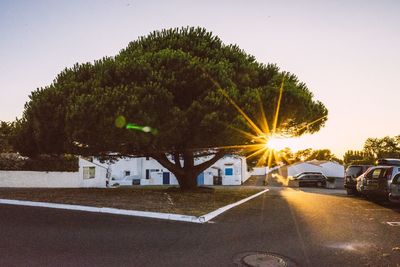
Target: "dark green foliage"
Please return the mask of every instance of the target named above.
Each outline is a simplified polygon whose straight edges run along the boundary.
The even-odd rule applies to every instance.
[[[309,161],[313,160],[324,161],[335,161],[341,164],[344,162],[338,158],[328,149],[317,149],[315,150],[310,148],[293,152],[288,148],[282,150],[278,153],[281,155],[282,160],[284,164],[291,164],[302,161]]]
[[[363,151],[368,154],[373,155],[376,159],[381,158],[400,158],[400,134],[399,136],[391,137],[387,136],[380,139],[378,138],[368,138],[365,143]]]
[[[344,164],[347,166],[352,165],[372,165],[374,164],[376,160],[374,156],[373,155],[363,151],[356,151],[350,150],[346,152],[343,157]]]
[[[377,159],[384,158],[400,158],[400,135],[393,137],[388,136],[381,138],[368,138],[365,142],[364,147],[362,151],[347,151],[344,156],[344,161],[346,165],[365,164],[369,165],[375,164]]]
[[[0,154],[0,170],[17,171],[43,171],[50,172],[48,171],[63,172],[77,172],[79,169],[78,157],[67,156],[52,157],[43,155],[39,157],[33,158],[24,158],[16,154],[9,153],[7,154]]]
[[[0,121],[0,153],[8,153],[13,151],[11,140],[14,134],[15,130],[15,123],[11,123],[2,121]]]

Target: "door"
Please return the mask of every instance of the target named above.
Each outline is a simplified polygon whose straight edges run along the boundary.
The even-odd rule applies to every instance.
[[[170,184],[170,173],[168,172],[163,172],[163,184],[165,185]]]
[[[204,172],[203,172],[199,174],[197,178],[197,185],[204,185]]]
[[[400,198],[400,174],[397,174],[393,179],[391,184],[390,187],[390,192],[393,197]]]

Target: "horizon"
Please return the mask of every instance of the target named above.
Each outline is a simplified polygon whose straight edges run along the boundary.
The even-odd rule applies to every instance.
[[[49,85],[64,68],[71,67],[76,63],[92,62],[105,56],[114,56],[130,42],[155,30],[178,27],[201,26],[217,35],[226,44],[236,44],[247,53],[252,55],[261,63],[275,63],[283,71],[288,71],[296,75],[327,108],[329,112],[327,124],[317,133],[294,139],[292,146],[298,148],[329,149],[339,158],[348,150],[360,150],[368,137],[378,138],[400,135],[400,125],[393,123],[399,113],[396,109],[397,101],[400,97],[400,91],[396,86],[396,72],[400,67],[400,37],[394,34],[400,25],[400,2],[386,0],[378,3],[373,1],[338,1],[334,3],[323,3],[316,1],[306,1],[301,4],[294,1],[256,1],[249,5],[242,1],[223,1],[216,3],[209,1],[198,2],[172,1],[167,3],[160,1],[141,3],[134,1],[61,1],[56,3],[49,1],[1,1],[0,6],[0,32],[3,37],[0,47],[0,87],[0,121],[12,121],[21,115],[29,94],[37,88]]]

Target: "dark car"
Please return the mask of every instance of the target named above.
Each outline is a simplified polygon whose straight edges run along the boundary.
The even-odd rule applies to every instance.
[[[304,172],[295,176],[290,178],[290,179],[298,182],[299,186],[299,187],[304,186],[310,186],[325,187],[327,178],[326,176],[319,172]]]
[[[361,193],[366,196],[377,197],[382,197],[386,199],[393,200],[398,200],[399,198],[398,193],[399,189],[398,185],[399,181],[400,170],[400,166],[396,164],[396,165],[389,164],[385,165],[376,166],[371,168],[365,173],[358,178],[357,186],[357,190]]]
[[[386,166],[400,166],[400,159],[383,158],[382,159],[378,159],[377,161],[377,165]]]
[[[357,177],[366,172],[373,165],[350,165],[346,170],[345,174],[344,185],[348,195],[353,195],[357,193],[357,188],[356,190],[357,182]]]

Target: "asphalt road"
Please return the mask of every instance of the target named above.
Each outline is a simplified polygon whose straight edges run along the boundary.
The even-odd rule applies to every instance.
[[[300,266],[400,266],[400,251],[392,248],[400,247],[400,226],[390,226],[387,222],[400,221],[400,207],[369,202],[363,199],[344,196],[343,191],[322,189],[285,189],[272,187],[269,192],[221,215],[209,223],[204,225],[111,215],[18,206],[0,205],[0,266],[234,266],[240,256],[249,251],[268,251],[289,257]]]

